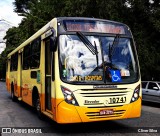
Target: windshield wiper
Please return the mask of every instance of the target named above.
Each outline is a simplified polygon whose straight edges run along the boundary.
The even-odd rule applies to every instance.
[[[112,57],[114,53],[115,49],[119,42],[120,36],[118,33],[115,37],[112,45],[109,44],[109,59],[112,65]]]
[[[95,50],[97,52],[96,55],[97,66],[98,68],[98,62],[99,64],[98,58],[98,54],[96,42],[94,40]]]
[[[86,35],[84,35],[80,32],[75,33],[77,34],[77,35],[87,48],[90,50],[93,55],[99,54],[98,53],[96,49],[92,44],[85,36]]]

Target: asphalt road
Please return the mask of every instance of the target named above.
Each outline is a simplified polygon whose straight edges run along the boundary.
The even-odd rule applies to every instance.
[[[8,128],[12,127],[16,129],[21,128],[24,132],[27,131],[28,133],[28,129],[36,129],[41,130],[42,128],[42,132],[46,132],[48,133],[37,134],[37,136],[42,135],[47,135],[62,136],[66,135],[73,136],[105,136],[110,135],[108,136],[114,135],[121,136],[140,135],[145,136],[156,135],[160,135],[160,104],[154,103],[143,102],[142,111],[142,115],[140,118],[132,119],[121,120],[111,121],[98,122],[86,123],[75,124],[63,125],[58,124],[51,120],[46,117],[44,120],[40,120],[37,116],[35,111],[33,108],[22,102],[12,102],[10,95],[6,90],[5,82],[0,82],[0,133],[2,130],[2,128]],[[34,134],[6,134],[2,133],[4,134],[0,134],[0,136],[21,135],[25,135],[29,136]]]

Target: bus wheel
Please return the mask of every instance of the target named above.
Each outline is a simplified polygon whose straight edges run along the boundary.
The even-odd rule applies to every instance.
[[[36,108],[37,114],[40,119],[43,119],[43,115],[41,111],[40,99],[38,97],[36,103]]]
[[[11,98],[14,103],[16,100],[16,96],[14,94],[14,88],[12,84],[11,91]]]

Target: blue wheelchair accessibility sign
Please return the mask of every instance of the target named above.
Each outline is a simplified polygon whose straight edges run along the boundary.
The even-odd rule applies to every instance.
[[[121,82],[121,75],[120,70],[110,70],[112,81],[113,82]]]

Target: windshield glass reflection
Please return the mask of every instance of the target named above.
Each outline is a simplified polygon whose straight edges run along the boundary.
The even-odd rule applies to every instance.
[[[61,79],[67,82],[84,83],[94,83],[101,84],[115,82],[122,82],[120,83],[131,82],[132,82],[138,79],[137,65],[135,60],[135,56],[133,52],[132,46],[133,46],[129,38],[119,38],[119,42],[118,43],[114,48],[114,50],[112,54],[112,57],[109,57],[109,46],[112,45],[115,37],[85,36],[90,42],[93,45],[97,52],[97,54],[93,54],[85,45],[77,35],[60,35],[59,39],[60,47],[59,45],[60,51],[60,60],[61,68],[60,66]]]

